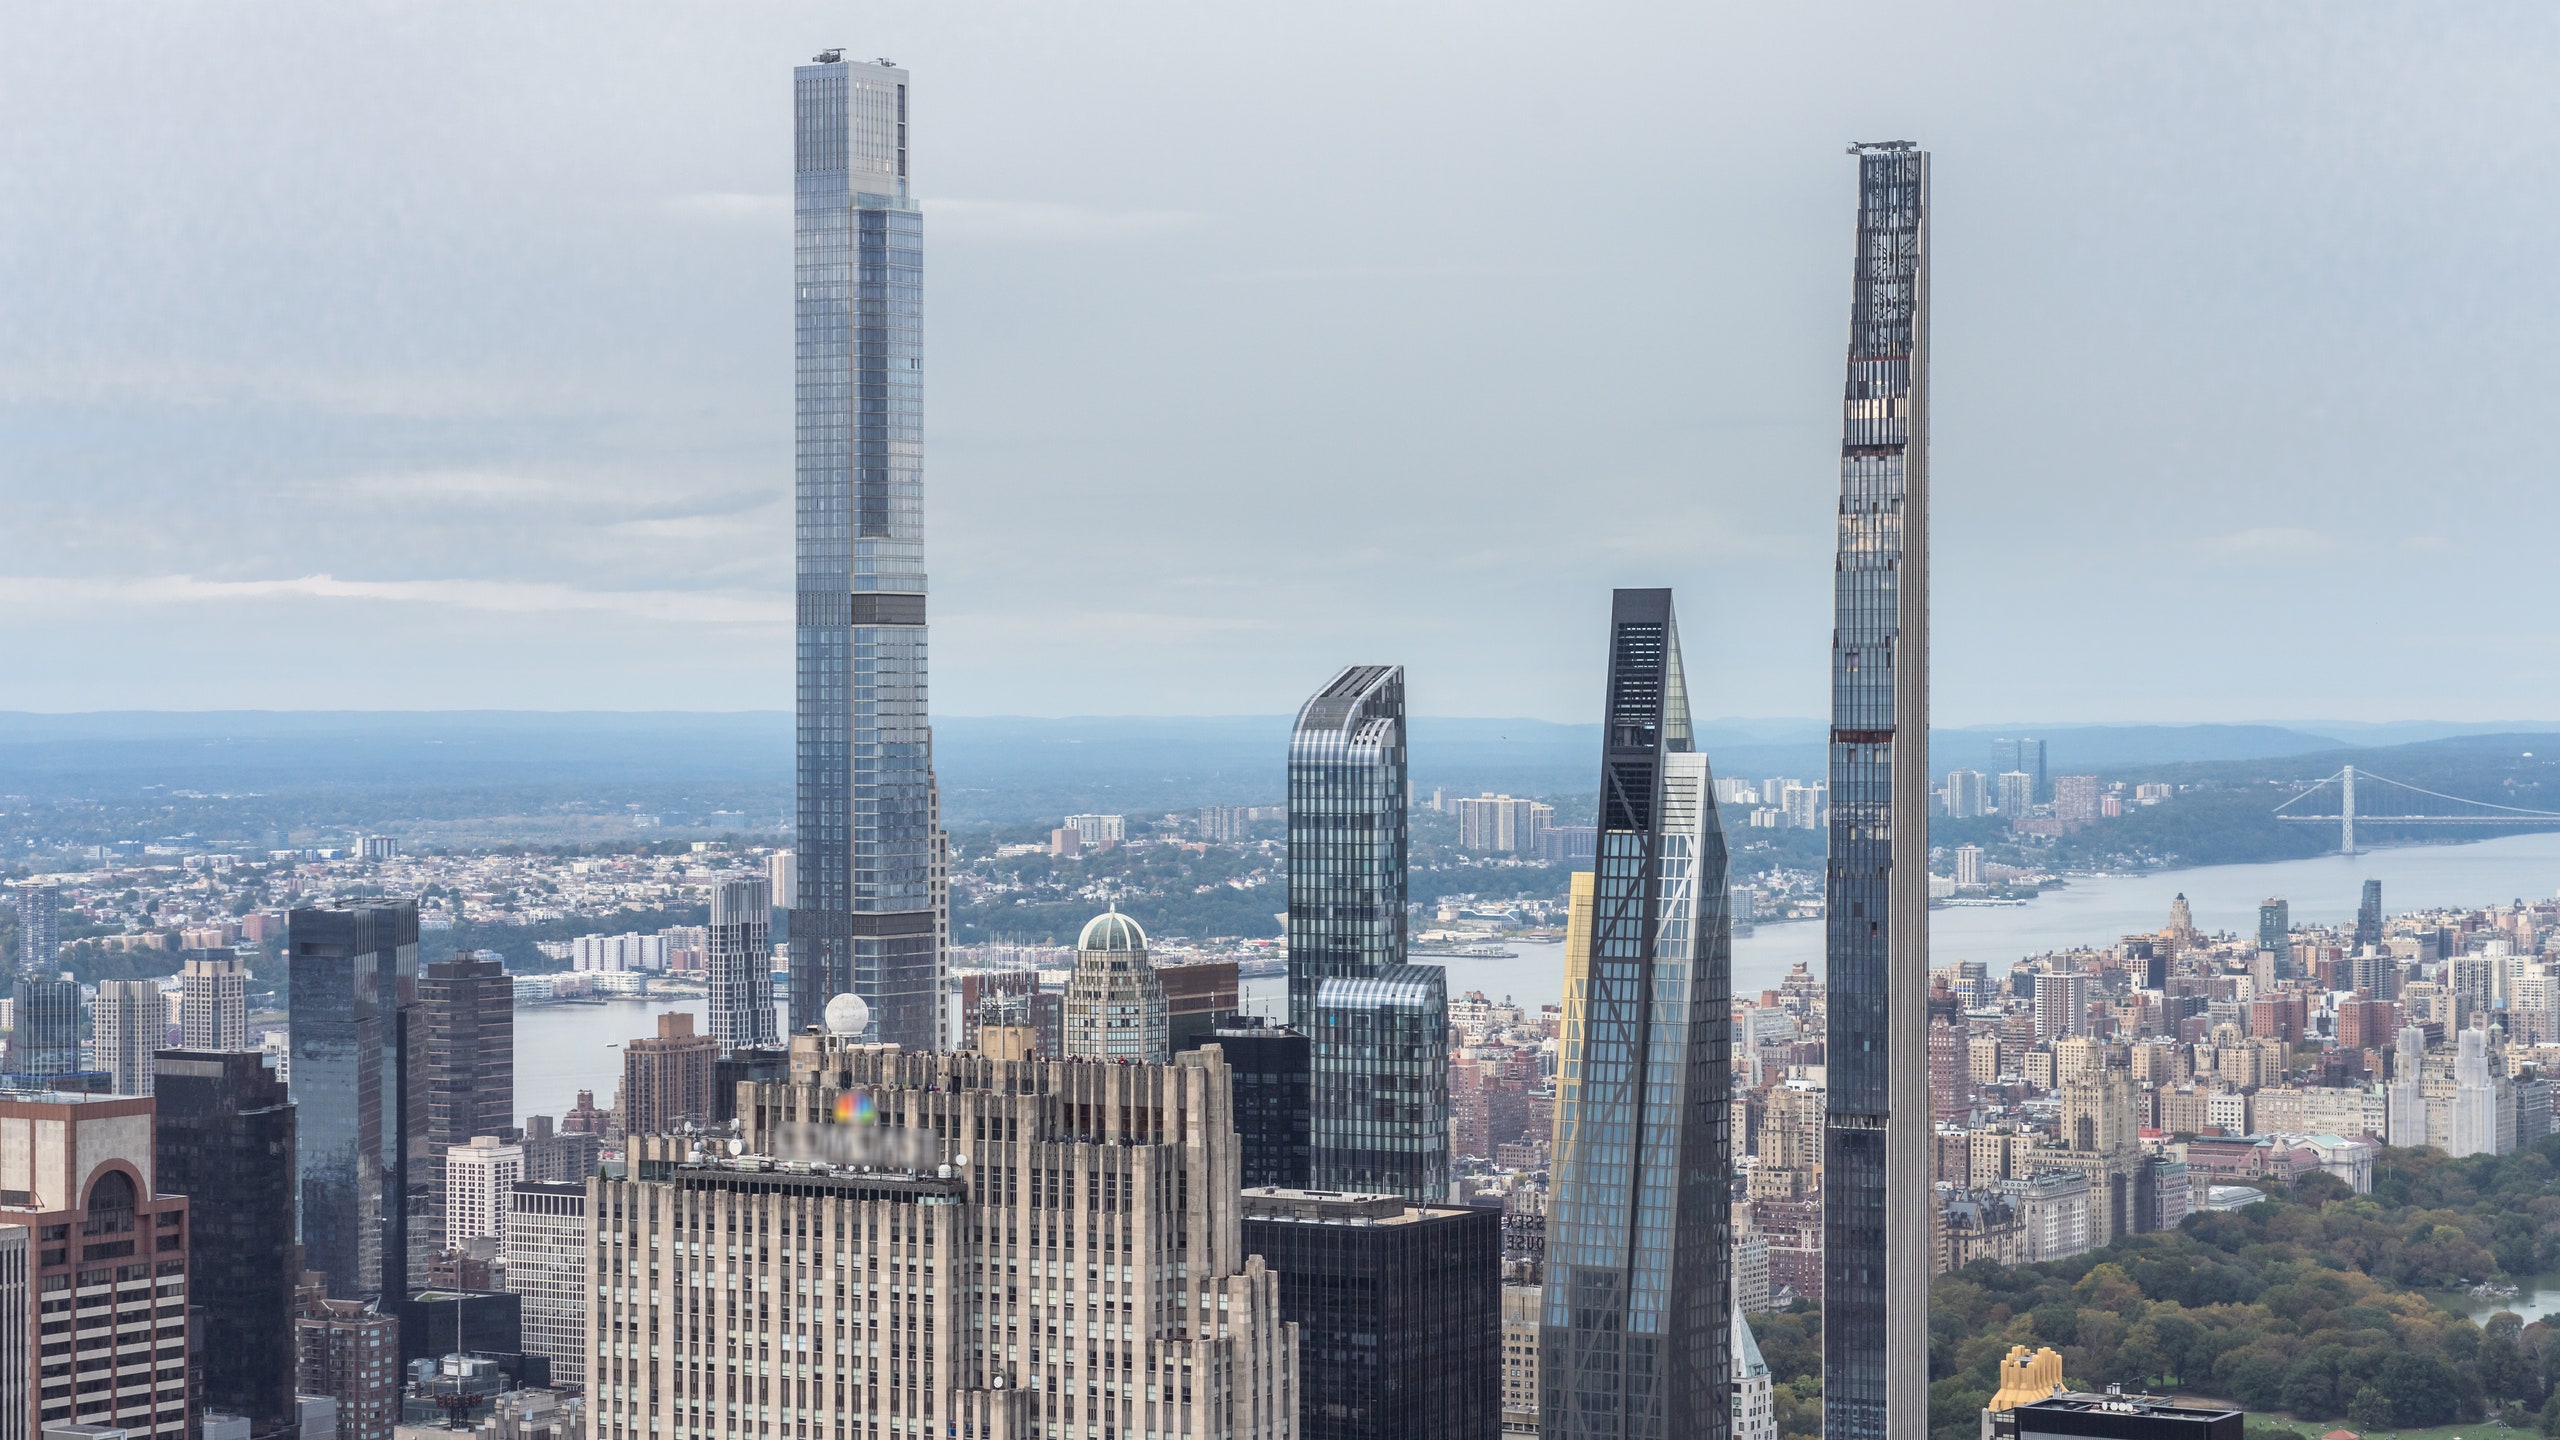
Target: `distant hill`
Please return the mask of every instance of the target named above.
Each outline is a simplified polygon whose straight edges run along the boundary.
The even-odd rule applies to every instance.
[[[263,795],[257,833],[287,826],[299,796],[315,822],[395,828],[400,818],[646,810],[678,815],[745,813],[750,829],[771,830],[790,805],[792,718],[783,712],[348,712],[110,712],[68,715],[0,713],[0,795],[57,805],[80,799],[115,810],[175,791]],[[1284,797],[1289,717],[960,717],[941,717],[934,728],[946,815],[954,824],[1023,823],[1094,809],[1147,813],[1207,804],[1279,804]],[[2019,725],[1942,729],[1933,735],[1931,770],[2007,768],[1992,742],[2025,733],[2047,740],[2049,773],[2240,784],[2330,774],[2349,753],[2377,772],[2453,793],[2495,795],[2463,786],[2543,785],[2540,770],[2514,764],[2536,734],[2560,757],[2560,733],[2525,725],[2511,735],[2461,734],[2373,750],[2305,728],[2276,725]],[[1587,797],[1594,789],[1600,728],[1530,720],[1418,717],[1412,722],[1411,772],[1418,791]],[[1822,721],[1779,717],[1703,721],[1700,738],[1719,775],[1816,779],[1826,767]],[[213,825],[219,807],[209,800],[174,813],[161,804],[136,825]]]

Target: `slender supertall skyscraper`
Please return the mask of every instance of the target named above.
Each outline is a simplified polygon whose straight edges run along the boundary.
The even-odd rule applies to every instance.
[[[1926,1019],[1928,972],[1927,202],[1928,155],[1905,142],[1853,145],[1859,168],[1859,209],[1842,446],[1829,760],[1830,831],[1826,881],[1827,1103],[1823,1185],[1824,1433],[1828,1440],[1919,1440],[1927,1434],[1927,1317],[1930,1103]]]
[[[909,74],[886,61],[855,64],[833,49],[795,70],[797,683],[796,784],[798,886],[791,937],[793,1026],[821,1023],[827,1000],[851,991],[868,1001],[879,1041],[935,1050],[943,961],[931,874],[933,830],[927,701],[926,578],[922,555],[921,217],[909,187]]]
[[[1541,1322],[1541,1433],[1548,1440],[1723,1440],[1730,1436],[1731,1261],[1729,1203],[1730,929],[1725,848],[1708,760],[1695,746],[1670,591],[1618,590],[1614,597],[1595,868],[1587,887],[1575,876],[1556,1087],[1556,1139]]]
[[[1289,981],[1291,1026],[1310,1037],[1311,1183],[1319,1188],[1397,1194],[1423,1203],[1445,1200],[1449,1178],[1445,975],[1440,968],[1406,963],[1407,780],[1403,672],[1398,666],[1356,665],[1344,669],[1302,707],[1293,733],[1288,770]]]

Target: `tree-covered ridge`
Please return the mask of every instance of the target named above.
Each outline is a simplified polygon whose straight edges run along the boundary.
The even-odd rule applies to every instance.
[[[2545,1434],[2560,1435],[2560,1329],[2502,1314],[2479,1326],[2418,1292],[2560,1270],[2560,1136],[2513,1156],[2450,1159],[2435,1151],[2385,1150],[2371,1196],[2356,1196],[2324,1173],[2246,1210],[2192,1215],[2177,1232],[2135,1236],[2067,1261],[2010,1268],[1981,1261],[1931,1286],[1931,1427],[1935,1440],[1970,1440],[1997,1381],[1998,1362],[2013,1344],[2058,1349],[2069,1384],[2212,1397],[2252,1410],[2366,1428],[2430,1426],[2479,1419],[2495,1407],[2514,1424],[2538,1413]],[[1752,1320],[1779,1389],[1777,1409],[1783,1436],[1819,1434],[1819,1314],[1805,1307]]]

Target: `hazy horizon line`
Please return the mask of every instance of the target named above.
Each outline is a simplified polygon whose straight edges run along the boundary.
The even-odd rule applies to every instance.
[[[109,708],[52,710],[0,708],[0,718],[72,719],[87,716],[468,716],[543,716],[686,717],[791,716],[791,709],[772,707],[721,709],[563,707],[557,708],[482,706],[412,707],[166,708]],[[2512,718],[2487,721],[2458,721],[2423,715],[2383,720],[2354,720],[2339,718],[2255,718],[2234,720],[2056,719],[1948,722],[1932,725],[1937,730],[2055,730],[2128,727],[2199,729],[2206,728],[2371,729],[2421,725],[2453,726],[2472,733],[2489,734],[2508,730],[2560,729],[2560,719]],[[935,719],[1060,721],[1291,720],[1291,711],[1069,713],[1045,714],[1009,711],[984,713],[956,712],[937,715]],[[1522,714],[1438,714],[1423,712],[1408,717],[1417,720],[1463,720],[1561,726],[1597,726],[1598,720],[1557,720]],[[1723,715],[1696,720],[1697,725],[1799,725],[1820,729],[1828,723],[1819,716]]]

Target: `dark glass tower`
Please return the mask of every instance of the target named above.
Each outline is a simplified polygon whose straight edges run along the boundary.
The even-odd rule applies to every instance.
[[[1280,1277],[1281,1316],[1299,1327],[1299,1436],[1304,1440],[1494,1440],[1500,1431],[1501,1347],[1500,1213],[1492,1208],[1411,1205],[1399,1199],[1289,1190],[1246,1192],[1242,1205],[1243,1253],[1262,1255]]]
[[[1301,709],[1293,733],[1288,771],[1289,977],[1291,1026],[1310,1036],[1311,1183],[1322,1189],[1391,1194],[1422,1202],[1445,1200],[1449,1178],[1445,979],[1439,968],[1406,964],[1407,782],[1402,667],[1346,666]]]
[[[513,981],[495,952],[468,952],[426,966],[419,984],[420,1012],[425,1031],[426,1147],[438,1158],[446,1148],[468,1144],[474,1136],[506,1134],[515,1128]]]
[[[2381,943],[2383,922],[2381,883],[2380,879],[2366,879],[2363,884],[2354,938],[2354,943],[2359,951],[2367,947],[2377,947]]]
[[[156,1054],[155,1190],[189,1197],[189,1294],[212,1341],[203,1350],[202,1398],[207,1407],[248,1417],[255,1438],[293,1433],[298,1426],[293,1392],[296,1378],[294,1216],[296,1108],[258,1051],[161,1050]]]
[[[922,555],[921,362],[921,218],[908,187],[908,73],[887,63],[851,64],[833,50],[795,71],[796,397],[797,895],[792,924],[792,1024],[820,1024],[826,1002],[838,993],[858,993],[870,1004],[878,1039],[921,1050],[937,1049],[941,972],[932,860],[931,760],[927,713],[926,580]]]
[[[1731,1435],[1729,1145],[1730,945],[1726,852],[1707,757],[1695,750],[1670,591],[1618,590],[1614,597],[1594,879],[1569,925],[1539,1367],[1541,1434],[1552,1440],[1720,1440]]]
[[[1919,1440],[1927,1434],[1927,1312],[1930,1102],[1926,1030],[1928,797],[1926,381],[1928,156],[1905,142],[1851,146],[1859,165],[1859,210],[1842,447],[1829,761],[1830,827],[1826,882],[1827,1094],[1823,1187],[1824,1429],[1828,1440]]]
[[[414,1052],[423,1069],[424,1025],[416,1024],[418,927],[415,902],[291,911],[288,922],[291,1059],[290,1093],[297,1109],[299,1225],[307,1267],[325,1272],[332,1298],[405,1297],[412,1170],[424,1170],[425,1087],[405,1074]]]
[[[1220,1045],[1231,1068],[1234,1119],[1241,1143],[1241,1175],[1244,1188],[1303,1189],[1309,1185],[1311,1142],[1308,1037],[1278,1025],[1240,1017],[1199,1037],[1188,1049],[1207,1044]]]

